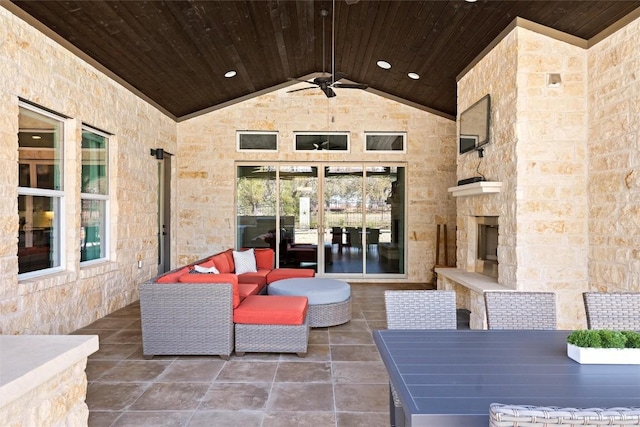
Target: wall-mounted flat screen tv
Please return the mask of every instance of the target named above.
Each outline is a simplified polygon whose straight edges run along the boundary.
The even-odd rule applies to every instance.
[[[460,116],[459,150],[460,154],[470,151],[475,150],[489,142],[490,112],[490,95],[487,94],[463,112]]]

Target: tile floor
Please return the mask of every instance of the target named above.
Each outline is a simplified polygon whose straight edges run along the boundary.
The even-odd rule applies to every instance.
[[[284,354],[247,354],[242,357],[232,356],[227,362],[216,356],[157,356],[150,360],[143,359],[139,306],[136,302],[75,332],[79,334],[97,334],[100,338],[100,350],[90,357],[87,365],[89,421],[89,427],[164,426],[210,427],[215,426],[297,426],[330,427],[363,426],[372,427],[389,425],[388,376],[373,341],[371,330],[386,328],[383,290],[388,289],[418,289],[430,286],[390,284],[352,284],[352,320],[345,325],[311,330],[308,353],[305,358]]]

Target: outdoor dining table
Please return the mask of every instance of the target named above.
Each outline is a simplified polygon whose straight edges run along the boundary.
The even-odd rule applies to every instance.
[[[374,340],[404,409],[405,426],[467,427],[486,427],[489,422],[489,404],[494,403],[570,407],[597,407],[640,406],[640,365],[581,365],[568,357],[566,351],[566,338],[570,331],[554,330],[375,330]]]

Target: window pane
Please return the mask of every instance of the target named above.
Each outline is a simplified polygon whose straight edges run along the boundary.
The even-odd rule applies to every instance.
[[[19,162],[21,163],[19,185],[26,184],[32,188],[62,190],[62,131],[62,122],[27,109],[20,107],[19,124]],[[29,165],[29,173],[27,178],[25,165]]]
[[[102,200],[85,200],[81,201],[81,252],[81,261],[86,261],[98,259],[106,257],[105,248],[106,236],[105,238],[106,226],[106,201]]]
[[[89,194],[99,194],[106,195],[108,191],[107,160],[107,144],[108,140],[105,137],[83,129],[82,136],[82,173],[81,192]]]
[[[18,197],[19,215],[20,220],[18,250],[19,273],[25,273],[60,266],[59,252],[55,244],[59,235],[59,198],[21,195]]]
[[[366,151],[404,151],[404,134],[394,134],[391,133],[387,134],[366,134]]]
[[[273,151],[277,150],[277,133],[251,132],[238,132],[238,150],[266,150]]]
[[[330,151],[348,151],[348,134],[323,134],[295,134],[295,149],[299,151],[327,150]]]

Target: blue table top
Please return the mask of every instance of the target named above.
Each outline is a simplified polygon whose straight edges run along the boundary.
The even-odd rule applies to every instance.
[[[571,331],[456,330],[374,330],[374,340],[405,409],[407,425],[419,426],[460,427],[488,426],[488,406],[493,403],[571,407],[595,407],[640,406],[640,365],[580,365],[566,355],[566,337]]]

